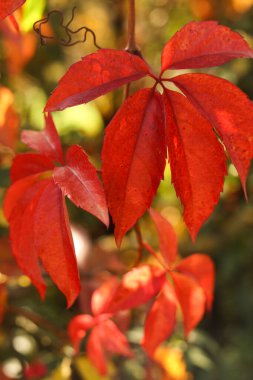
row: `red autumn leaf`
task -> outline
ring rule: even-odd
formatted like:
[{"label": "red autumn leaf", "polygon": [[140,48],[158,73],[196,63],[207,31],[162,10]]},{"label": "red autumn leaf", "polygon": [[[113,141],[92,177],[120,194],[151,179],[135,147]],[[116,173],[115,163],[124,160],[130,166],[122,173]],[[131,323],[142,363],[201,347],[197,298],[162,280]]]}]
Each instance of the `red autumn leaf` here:
[{"label": "red autumn leaf", "polygon": [[101,342],[105,348],[108,352],[115,353],[128,357],[133,357],[133,354],[129,346],[128,342],[126,338],[118,328],[115,323],[111,320],[107,319],[104,323],[103,321],[100,326],[101,332],[101,338],[102,342]]},{"label": "red autumn leaf", "polygon": [[253,147],[253,108],[252,103],[244,93],[234,85],[226,80],[205,74],[186,74],[171,79],[185,94],[195,107],[212,125],[217,132],[226,147],[227,151],[240,176],[243,187],[245,191],[245,184],[248,171],[252,157]]},{"label": "red autumn leaf", "polygon": [[46,365],[42,362],[38,361],[34,361],[34,362],[28,364],[24,369],[24,377],[26,380],[31,379],[40,379],[44,377],[45,377],[48,372],[48,369]]},{"label": "red autumn leaf", "polygon": [[117,277],[113,276],[110,276],[108,280],[102,283],[102,285],[93,292],[91,300],[91,308],[92,312],[95,316],[100,314],[104,312],[108,307],[111,301],[118,286],[118,281]]},{"label": "red autumn leaf", "polygon": [[160,94],[151,89],[146,89],[139,91],[127,100],[120,109],[107,128],[105,138],[102,154],[102,169],[103,181],[109,210],[115,224],[115,236],[117,245],[119,246],[124,235],[136,222],[144,213],[151,203],[164,172],[166,155],[165,136],[163,113]]},{"label": "red autumn leaf", "polygon": [[15,147],[17,141],[18,135],[19,123],[20,125],[19,118],[14,107],[14,97],[12,93],[8,88],[1,86],[0,89],[0,144],[13,148]]},{"label": "red autumn leaf", "polygon": [[156,226],[159,238],[159,249],[165,261],[168,265],[171,265],[175,261],[177,254],[177,248],[178,243],[177,241],[177,237],[174,230],[171,225],[161,214],[157,212],[153,209],[150,209],[150,214]]},{"label": "red autumn leaf", "polygon": [[0,324],[1,324],[4,318],[5,312],[7,305],[7,291],[5,285],[6,284],[2,284],[4,283],[0,284]]},{"label": "red autumn leaf", "polygon": [[149,74],[150,70],[146,63],[140,58],[124,51],[120,51],[109,49],[102,49],[81,59],[82,60],[72,65],[64,76],[60,81],[58,86],[53,92],[45,108],[45,111],[62,110],[68,107],[88,102],[127,83],[137,80]]},{"label": "red autumn leaf", "polygon": [[49,275],[58,287],[65,295],[69,306],[73,303],[80,291],[80,284],[76,260],[66,207],[63,194],[57,185],[51,180],[42,192],[37,205],[34,216],[34,233],[35,249]]},{"label": "red autumn leaf", "polygon": [[29,176],[45,172],[49,172],[53,170],[55,166],[51,159],[42,155],[34,153],[26,153],[18,155],[14,158],[10,172],[12,183],[28,176]]},{"label": "red autumn leaf", "polygon": [[114,294],[113,298],[106,311],[106,312],[110,313],[114,313],[122,310],[136,307],[146,302],[158,293],[160,289],[166,278],[164,270],[155,267],[144,265],[133,269],[124,275]]},{"label": "red autumn leaf", "polygon": [[13,13],[16,9],[20,7],[24,4],[26,0],[2,0],[0,6],[0,21],[1,21],[5,18]]},{"label": "red autumn leaf", "polygon": [[207,304],[207,308],[210,310],[212,305],[213,299],[214,284],[215,272],[214,266],[212,261],[207,255],[203,254],[198,254],[196,253],[180,261],[177,265],[175,269],[181,273],[189,276],[195,279],[205,292]]},{"label": "red autumn leaf", "polygon": [[203,223],[210,215],[214,207],[218,202],[223,187],[224,177],[226,173],[226,159],[223,148],[217,139],[208,121],[199,114],[187,99],[179,93],[166,91],[163,96],[166,110],[167,120],[167,138],[171,170],[172,174],[172,179],[177,195],[184,206],[184,218],[193,239],[195,239],[199,229]]},{"label": "red autumn leaf", "polygon": [[51,159],[60,163],[63,163],[63,155],[61,143],[56,129],[54,123],[53,119],[50,113],[45,115],[45,129],[40,132],[34,131],[30,131],[26,130],[22,132],[21,139],[24,143],[41,154],[50,158]]},{"label": "red autumn leaf", "polygon": [[159,345],[161,343],[172,334],[176,323],[176,299],[173,286],[166,280],[160,292],[152,306],[148,314],[145,322],[144,337],[142,343],[143,348],[152,356],[155,350]]},{"label": "red autumn leaf", "polygon": [[180,304],[183,316],[185,334],[187,337],[190,332],[200,321],[204,315],[206,299],[203,289],[199,286],[197,282],[190,277],[180,273],[171,272],[175,288],[177,298]]},{"label": "red autumn leaf", "polygon": [[78,352],[81,340],[84,338],[88,330],[93,327],[94,323],[94,318],[90,315],[85,315],[78,315],[71,319],[71,320],[68,326],[68,334],[72,343],[73,346],[76,352]]},{"label": "red autumn leaf", "polygon": [[66,196],[68,196],[75,205],[85,210],[94,215],[99,219],[107,226],[109,225],[109,220],[106,202],[102,186],[99,180],[95,169],[88,159],[87,155],[80,146],[74,145],[68,149],[66,156],[66,165],[61,167],[55,167],[53,175],[54,180]]},{"label": "red autumn leaf", "polygon": [[108,370],[107,365],[107,361],[105,351],[105,349],[101,343],[101,331],[100,326],[96,326],[91,332],[87,343],[87,355],[89,359],[96,368],[101,375],[106,375]]},{"label": "red autumn leaf", "polygon": [[162,72],[168,69],[202,68],[205,67],[218,66],[235,58],[246,57],[253,58],[253,52],[241,35],[229,29],[228,27],[220,25],[215,21],[210,21],[198,22],[194,21],[189,23],[176,33],[165,46],[162,53]]},{"label": "red autumn leaf", "polygon": [[42,298],[44,298],[46,287],[42,275],[37,253],[35,248],[34,227],[34,214],[41,194],[49,181],[48,179],[39,181],[37,176],[31,176],[16,182],[8,191],[5,198],[4,208],[5,214],[10,224],[10,237],[13,254],[18,264],[22,270],[31,280],[38,290]]},{"label": "red autumn leaf", "polygon": [[[10,224],[10,230],[12,250],[20,267],[31,279],[43,299],[45,292],[45,287],[39,263],[39,258],[44,267],[60,290],[65,294],[69,306],[73,303],[80,290],[80,284],[76,260],[64,198],[64,194],[68,195],[74,202],[96,215],[98,209],[106,222],[107,212],[102,187],[96,175],[96,171],[88,161],[86,154],[77,146],[70,148],[67,153],[67,164],[60,173],[60,167],[55,167],[52,160],[62,160],[62,150],[58,136],[51,117],[46,116],[46,131],[33,134],[26,133],[25,138],[31,147],[39,150],[42,154],[28,153],[19,155],[14,159],[11,174],[12,184],[6,194],[4,205],[5,215]],[[59,177],[59,184],[63,188],[64,193],[52,177],[54,170],[56,174],[56,181]],[[86,200],[81,193],[88,189],[85,194]],[[77,177],[73,182],[72,174]],[[90,207],[95,203],[94,210]],[[78,180],[82,182],[80,187]],[[74,181],[74,188],[71,187]]]}]

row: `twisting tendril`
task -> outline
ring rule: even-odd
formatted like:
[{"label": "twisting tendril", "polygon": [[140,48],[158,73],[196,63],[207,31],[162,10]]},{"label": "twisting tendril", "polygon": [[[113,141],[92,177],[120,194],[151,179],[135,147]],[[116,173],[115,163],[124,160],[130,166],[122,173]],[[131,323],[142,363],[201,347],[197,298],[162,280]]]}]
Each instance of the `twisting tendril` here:
[{"label": "twisting tendril", "polygon": [[[77,44],[86,42],[88,32],[92,35],[93,39],[94,46],[99,49],[102,48],[97,44],[95,32],[89,28],[85,26],[80,27],[76,30],[71,30],[70,25],[74,19],[76,7],[75,6],[72,10],[71,18],[64,26],[64,20],[63,13],[58,10],[53,10],[48,13],[46,17],[37,21],[33,24],[33,28],[35,32],[40,36],[41,45],[45,45],[47,42],[47,40],[56,40],[60,44],[64,46],[73,46]],[[67,38],[65,39],[62,38],[58,39],[57,37],[53,36],[44,35],[42,30],[42,26],[48,23],[50,18],[53,15],[60,15],[60,25],[64,30],[66,34]],[[73,36],[82,31],[84,31],[83,37],[81,40],[73,41]]]}]

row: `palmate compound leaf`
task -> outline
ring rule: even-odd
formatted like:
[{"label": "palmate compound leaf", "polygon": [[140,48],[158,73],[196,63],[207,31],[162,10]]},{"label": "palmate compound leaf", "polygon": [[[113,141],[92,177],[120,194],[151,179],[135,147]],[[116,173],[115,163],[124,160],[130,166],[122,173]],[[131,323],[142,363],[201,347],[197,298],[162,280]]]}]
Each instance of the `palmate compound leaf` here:
[{"label": "palmate compound leaf", "polygon": [[253,156],[253,104],[249,99],[241,90],[231,83],[226,80],[205,74],[185,74],[171,79],[175,83],[193,104],[196,109],[209,121],[213,128],[217,131],[227,150],[229,155],[239,174],[245,193],[246,193],[245,184],[251,160]]},{"label": "palmate compound leaf", "polygon": [[253,52],[241,35],[222,25],[218,25],[217,21],[210,21],[198,22],[194,21],[187,24],[175,34],[165,46],[162,52],[162,72],[168,69],[202,68],[207,67],[217,66],[236,58],[244,57],[253,58]]},{"label": "palmate compound leaf", "polygon": [[150,70],[146,63],[140,58],[124,51],[120,51],[109,49],[102,49],[81,59],[82,60],[72,65],[60,81],[57,88],[53,92],[49,99],[44,111],[62,110],[68,107],[88,102],[123,85],[141,78],[149,74]]},{"label": "palmate compound leaf", "polygon": [[[67,151],[67,165],[61,168],[53,164],[53,160],[61,158],[61,148],[52,119],[46,119],[47,124],[46,131],[36,133],[31,135],[27,134],[30,146],[45,154],[29,153],[19,155],[14,159],[11,171],[12,184],[5,197],[4,208],[5,215],[10,224],[10,230],[12,250],[21,268],[31,279],[43,298],[45,293],[45,285],[41,275],[39,259],[43,264],[46,270],[60,290],[65,294],[69,306],[73,303],[80,290],[80,284],[77,266],[67,212],[64,200],[64,194],[68,195],[79,206],[91,212],[103,221],[107,222],[107,210],[102,187],[97,177],[96,171],[89,162],[87,157],[80,147],[74,146]],[[59,184],[52,178],[55,170],[57,179],[60,168],[62,169]],[[67,171],[72,169],[76,172],[74,180]],[[82,201],[82,190],[86,195],[86,201]],[[68,184],[75,184],[68,192]],[[44,141],[49,138],[49,145]]]},{"label": "palmate compound leaf", "polygon": [[[127,53],[114,50],[102,50],[85,58],[71,67],[61,80],[47,103],[46,110],[58,110],[91,100],[122,85],[147,75],[156,80],[155,88],[157,83],[164,85],[166,81],[173,81],[189,98],[193,106],[183,97],[166,89],[163,96],[167,117],[167,139],[165,144],[163,132],[158,139],[155,130],[162,130],[161,118],[164,118],[164,110],[159,106],[152,117],[153,122],[140,129],[140,114],[149,113],[149,106],[144,110],[142,99],[133,103],[131,99],[138,97],[138,93],[128,100],[119,111],[109,125],[103,150],[104,172],[103,176],[109,208],[116,226],[115,234],[118,246],[123,236],[143,214],[152,199],[157,188],[158,178],[162,178],[161,161],[158,167],[157,176],[150,172],[150,167],[147,163],[149,153],[152,158],[158,140],[158,149],[168,144],[172,173],[172,178],[176,191],[184,206],[184,218],[193,239],[217,203],[222,189],[225,172],[225,156],[221,145],[215,141],[215,134],[212,128],[219,134],[239,173],[244,187],[249,164],[253,154],[252,146],[253,134],[250,120],[253,106],[238,90],[234,90],[224,83],[224,96],[222,84],[218,84],[218,78],[207,80],[208,75],[194,74],[194,80],[189,81],[187,76],[166,79],[165,70],[171,69],[208,67],[225,63],[234,58],[243,57],[253,57],[253,51],[240,35],[214,21],[206,22],[191,22],[181,29],[165,46],[162,56],[162,71],[159,77],[155,76],[144,61]],[[143,143],[143,153],[136,155],[136,151],[128,140],[132,143],[137,130],[144,131],[149,135],[146,144]],[[132,167],[131,161],[140,167],[138,171],[140,186],[131,185],[131,174],[122,185],[123,172],[130,174]],[[149,178],[146,192],[142,183],[142,178]],[[134,191],[138,192],[138,208],[133,200]],[[109,145],[109,136],[116,142],[121,146]],[[121,152],[127,153],[128,164],[126,167],[126,158]],[[108,146],[112,147],[114,154],[110,153]],[[112,175],[112,184],[109,183],[109,175]],[[186,107],[187,119],[182,108]],[[246,111],[242,117],[242,111],[246,105]],[[129,210],[129,217],[123,211]],[[129,159],[132,150],[133,160]],[[151,177],[153,183],[150,187]],[[116,124],[121,126],[116,129]],[[96,58],[100,58],[99,64]],[[223,107],[225,112],[221,112]]]},{"label": "palmate compound leaf", "polygon": [[115,224],[115,237],[117,245],[119,246],[124,235],[136,222],[144,213],[151,203],[164,172],[166,156],[164,117],[162,105],[161,95],[153,89],[143,89],[128,98],[107,127],[105,137],[102,153],[102,176],[109,210]]},{"label": "palmate compound leaf", "polygon": [[170,91],[165,91],[163,95],[166,112],[167,127],[166,125],[168,147],[172,179],[176,192],[184,206],[184,219],[190,232],[192,239],[195,239],[199,229],[203,223],[210,215],[214,207],[218,202],[223,187],[224,177],[226,173],[226,159],[223,147],[218,141],[208,121],[200,114],[196,110],[184,96],[178,93]]},{"label": "palmate compound leaf", "polygon": [[1,21],[5,18],[13,13],[16,9],[20,7],[24,4],[26,0],[1,0],[0,5],[0,21]]}]

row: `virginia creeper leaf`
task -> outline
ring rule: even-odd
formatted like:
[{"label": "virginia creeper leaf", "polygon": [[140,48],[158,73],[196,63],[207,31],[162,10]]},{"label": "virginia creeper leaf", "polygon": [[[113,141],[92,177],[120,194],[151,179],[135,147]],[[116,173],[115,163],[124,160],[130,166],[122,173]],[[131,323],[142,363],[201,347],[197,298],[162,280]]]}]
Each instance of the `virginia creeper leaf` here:
[{"label": "virginia creeper leaf", "polygon": [[146,265],[144,265],[133,269],[125,274],[122,279],[118,287],[115,292],[112,300],[106,312],[110,312],[115,313],[115,312],[136,307],[146,302],[150,299],[157,294],[166,278],[164,271],[158,268]]},{"label": "virginia creeper leaf", "polygon": [[[5,210],[5,214],[10,224],[10,237],[13,254],[18,264],[24,273],[29,276],[34,285],[36,286],[42,298],[44,298],[46,286],[42,277],[39,263],[35,248],[34,231],[34,214],[40,197],[45,188],[48,184],[49,180],[44,180],[38,181],[35,175],[16,182],[8,191],[5,200],[4,208]],[[19,190],[24,190],[21,196],[17,197]]]},{"label": "virginia creeper leaf", "polygon": [[241,90],[231,83],[223,79],[211,75],[203,74],[185,74],[172,79],[173,82],[181,89],[196,108],[202,115],[206,117],[215,129],[226,147],[228,153],[240,176],[243,187],[245,191],[245,184],[248,171],[253,154],[253,104],[249,99]]},{"label": "virginia creeper leaf", "polygon": [[102,174],[108,207],[113,219],[115,226],[115,237],[117,245],[120,246],[121,241],[126,232],[130,229],[149,207],[156,192],[164,173],[166,154],[164,122],[163,111],[161,101],[161,95],[152,89],[144,89],[137,92],[132,96],[128,98],[107,127],[102,154]]},{"label": "virginia creeper leaf", "polygon": [[32,149],[33,149],[57,162],[63,163],[63,155],[61,143],[56,129],[54,123],[53,119],[50,113],[45,114],[45,128],[41,132],[27,130],[23,131],[21,136],[21,140]]},{"label": "virginia creeper leaf", "polygon": [[162,342],[169,337],[172,333],[174,329],[176,322],[176,302],[175,293],[173,288],[171,284],[166,280],[160,292],[152,306],[148,314],[145,322],[144,335],[142,345],[151,357],[153,355],[155,350],[159,345]]},{"label": "virginia creeper leaf", "polygon": [[96,368],[101,375],[106,375],[107,373],[107,363],[105,351],[101,337],[101,326],[99,325],[95,326],[91,332],[88,340],[86,350],[87,348],[87,355],[89,359]]},{"label": "virginia creeper leaf", "polygon": [[253,51],[246,42],[241,35],[229,29],[228,27],[220,25],[215,21],[210,21],[198,22],[194,21],[187,24],[173,36],[165,46],[162,52],[162,72],[168,69],[201,68],[216,66],[223,64],[235,58],[244,57],[253,58]]},{"label": "virginia creeper leaf", "polygon": [[76,352],[78,353],[81,340],[85,337],[86,333],[89,329],[93,327],[94,323],[94,318],[90,315],[85,314],[81,315],[78,315],[71,319],[71,320],[68,326],[68,334],[71,340],[73,346]]},{"label": "virginia creeper leaf", "polygon": [[204,314],[205,308],[205,295],[203,289],[198,285],[196,281],[191,278],[180,273],[172,272],[171,275],[172,276],[178,301],[179,301],[181,308],[183,316],[185,335],[187,337],[191,330],[199,323],[202,318]]},{"label": "virginia creeper leaf", "polygon": [[57,185],[51,180],[40,197],[34,217],[34,238],[36,250],[46,270],[56,285],[67,298],[68,308],[72,304],[79,293],[80,289],[80,284],[76,260],[71,233],[70,232],[68,217],[63,195]]},{"label": "virginia creeper leaf", "polygon": [[18,155],[14,158],[10,172],[12,182],[14,182],[28,176],[36,174],[53,170],[55,166],[52,161],[48,158],[42,155],[34,153],[25,153]]},{"label": "virginia creeper leaf", "polygon": [[108,352],[115,353],[117,353],[124,356],[132,357],[134,355],[133,354],[130,348],[127,340],[123,333],[120,331],[114,322],[108,319],[100,325],[101,334],[102,342],[101,342]]},{"label": "virginia creeper leaf", "polygon": [[179,93],[166,91],[163,95],[167,117],[167,137],[172,179],[177,195],[184,206],[184,219],[193,240],[194,240],[203,222],[208,218],[219,199],[220,193],[223,187],[224,177],[226,171],[224,150],[222,146],[218,141],[208,121],[200,115],[186,98]]},{"label": "virginia creeper leaf", "polygon": [[111,49],[101,49],[95,53],[88,55],[78,62],[73,64],[59,82],[58,86],[53,92],[49,99],[44,111],[62,110],[69,107],[88,102],[98,97],[123,85],[139,79],[149,74],[150,70],[147,64],[140,58],[124,51],[119,51]]},{"label": "virginia creeper leaf", "polygon": [[118,286],[118,281],[117,277],[113,276],[111,276],[108,280],[102,283],[102,285],[93,292],[91,300],[91,308],[92,312],[94,315],[98,315],[104,312],[108,307],[110,302],[111,302],[115,292]]},{"label": "virginia creeper leaf", "polygon": [[1,0],[0,7],[0,21],[1,21],[5,18],[13,13],[16,9],[20,7],[24,4],[26,0]]},{"label": "virginia creeper leaf", "polygon": [[99,218],[107,227],[109,223],[108,213],[103,189],[97,175],[96,170],[93,165],[89,162],[87,154],[82,149],[79,145],[74,145],[68,149],[66,156],[66,166],[60,167],[55,167],[53,177],[55,182],[62,190],[64,194],[70,198],[75,205],[85,210]]},{"label": "virginia creeper leaf", "polygon": [[180,261],[180,263],[176,266],[176,270],[186,275],[191,276],[195,279],[205,292],[207,304],[207,307],[210,311],[212,304],[213,300],[214,282],[215,272],[213,263],[211,259],[207,255],[203,254],[198,254],[196,253]]},{"label": "virginia creeper leaf", "polygon": [[150,209],[150,214],[156,226],[159,238],[159,248],[160,252],[168,265],[172,264],[175,260],[177,255],[177,237],[173,228],[169,222],[160,214],[153,209]]}]

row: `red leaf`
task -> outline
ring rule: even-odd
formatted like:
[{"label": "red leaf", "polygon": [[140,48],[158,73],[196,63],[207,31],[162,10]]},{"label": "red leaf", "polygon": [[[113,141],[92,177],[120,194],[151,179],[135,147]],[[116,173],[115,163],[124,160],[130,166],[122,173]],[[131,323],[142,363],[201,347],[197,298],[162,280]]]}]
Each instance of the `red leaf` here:
[{"label": "red leaf", "polygon": [[92,312],[94,315],[98,315],[104,313],[108,307],[114,295],[115,291],[118,286],[118,281],[117,277],[113,276],[111,276],[108,280],[103,283],[100,287],[93,292],[91,300],[91,308]]},{"label": "red leaf", "polygon": [[101,342],[101,326],[97,325],[99,326],[95,326],[91,332],[88,340],[86,350],[87,348],[87,355],[89,359],[96,368],[101,375],[106,375],[107,373],[107,362],[105,354],[105,349],[102,343]]},{"label": "red leaf", "polygon": [[205,293],[207,302],[207,308],[210,310],[212,306],[213,298],[214,285],[215,271],[213,263],[211,259],[207,255],[203,254],[194,254],[184,259],[177,265],[175,269],[183,274],[187,275],[194,278],[203,289]]},{"label": "red leaf", "polygon": [[76,260],[71,233],[70,234],[69,222],[63,195],[57,185],[51,180],[43,192],[39,200],[34,217],[34,238],[36,250],[46,270],[54,282],[67,298],[69,308],[74,301],[80,290],[80,284]]},{"label": "red leaf", "polygon": [[177,237],[173,228],[169,222],[160,214],[153,209],[150,209],[150,214],[156,226],[159,238],[159,244],[160,242],[159,248],[160,252],[168,265],[170,265],[175,261],[177,254]]},{"label": "red leaf", "polygon": [[13,210],[18,203],[22,198],[27,190],[34,185],[38,181],[40,174],[36,174],[21,179],[21,180],[16,181],[12,186],[10,186],[6,193],[3,207],[5,216],[8,221],[10,217]]},{"label": "red leaf", "polygon": [[15,183],[11,186],[7,193],[4,206],[5,214],[10,224],[10,236],[12,251],[18,264],[24,273],[29,276],[32,282],[37,288],[42,298],[44,298],[45,292],[45,284],[41,274],[40,266],[35,247],[34,230],[34,215],[41,195],[45,188],[48,184],[50,180],[45,180],[37,181],[37,176],[26,178]]},{"label": "red leaf", "polygon": [[11,147],[9,148],[14,148],[16,144],[18,137],[18,131],[20,123],[19,117],[15,110],[14,105],[14,97],[11,91],[7,87],[0,86],[0,116],[1,114],[0,123],[0,144],[2,144]]},{"label": "red leaf", "polygon": [[45,115],[45,129],[40,132],[27,130],[22,132],[21,140],[32,149],[33,149],[57,162],[63,163],[63,154],[60,140],[56,129],[54,123],[53,119],[50,113]]},{"label": "red leaf", "polygon": [[145,265],[135,268],[128,272],[123,276],[122,280],[119,285],[115,292],[114,296],[106,312],[113,313],[126,309],[134,308],[146,302],[158,293],[160,289],[166,278],[166,273],[162,270],[158,268],[146,265]]},{"label": "red leaf", "polygon": [[133,357],[133,354],[130,348],[127,340],[123,333],[119,330],[115,323],[110,320],[106,320],[108,321],[103,322],[100,327],[101,333],[101,342],[108,352],[115,353],[125,356],[129,357]]},{"label": "red leaf", "polygon": [[252,103],[244,93],[234,85],[226,80],[205,74],[189,74],[187,75],[182,75],[172,79],[172,80],[185,94],[196,108],[200,112],[206,117],[219,134],[227,149],[231,159],[237,170],[240,176],[244,190],[247,175],[251,160],[253,156],[253,107]]},{"label": "red leaf", "polygon": [[152,307],[147,316],[145,323],[144,336],[143,340],[142,345],[151,357],[154,353],[154,352],[159,345],[161,343],[171,335],[174,329],[176,321],[176,300],[174,290],[170,283],[166,281],[163,286]]},{"label": "red leaf", "polygon": [[92,316],[88,315],[78,315],[71,319],[71,320],[68,326],[68,334],[75,350],[77,352],[79,351],[79,347],[81,340],[85,337],[86,333],[94,324],[94,319]]},{"label": "red leaf", "polygon": [[176,33],[165,46],[162,53],[162,72],[169,69],[202,68],[216,66],[223,64],[235,58],[244,57],[253,58],[253,51],[248,45],[241,35],[229,29],[228,27],[220,25],[215,21],[206,21],[198,22],[194,21],[189,23]]},{"label": "red leaf", "polygon": [[117,245],[119,246],[124,235],[130,229],[149,207],[156,192],[160,181],[163,177],[166,155],[164,120],[160,94],[151,89],[144,89],[139,91],[129,98],[126,101],[117,113],[107,128],[104,143],[102,154],[103,172],[103,181],[109,209],[115,224],[115,236]]},{"label": "red leaf", "polygon": [[73,64],[59,82],[58,87],[54,90],[45,107],[45,111],[62,110],[69,107],[88,102],[127,83],[137,80],[149,74],[150,70],[146,63],[140,58],[124,51],[120,51],[109,49],[102,49],[81,59],[83,60]]},{"label": "red leaf", "polygon": [[164,99],[167,115],[167,135],[172,179],[176,192],[184,206],[184,219],[189,229],[192,239],[194,239],[204,221],[208,218],[219,199],[220,193],[223,187],[224,177],[226,171],[224,150],[213,132],[210,124],[200,115],[186,98],[178,93],[165,91]]},{"label": "red leaf", "polygon": [[18,155],[14,158],[10,172],[12,182],[19,180],[28,176],[45,172],[53,170],[55,166],[52,161],[48,158],[42,155],[34,153],[25,153]]},{"label": "red leaf", "polygon": [[172,272],[171,275],[173,279],[175,287],[176,294],[181,307],[183,316],[184,324],[185,335],[187,336],[194,327],[199,323],[202,318],[204,314],[205,308],[205,295],[202,288],[198,285],[196,281],[189,277],[179,273]]},{"label": "red leaf", "polygon": [[96,169],[90,163],[86,154],[81,147],[74,145],[68,149],[66,157],[67,166],[61,167],[55,167],[53,176],[54,180],[60,187],[65,195],[69,197],[75,205],[80,207],[85,210],[94,215],[106,225],[109,226],[109,221],[107,208],[104,194],[102,186],[97,176]]},{"label": "red leaf", "polygon": [[5,18],[13,13],[16,9],[20,7],[24,4],[26,0],[1,0],[0,9],[0,21],[1,21]]}]

